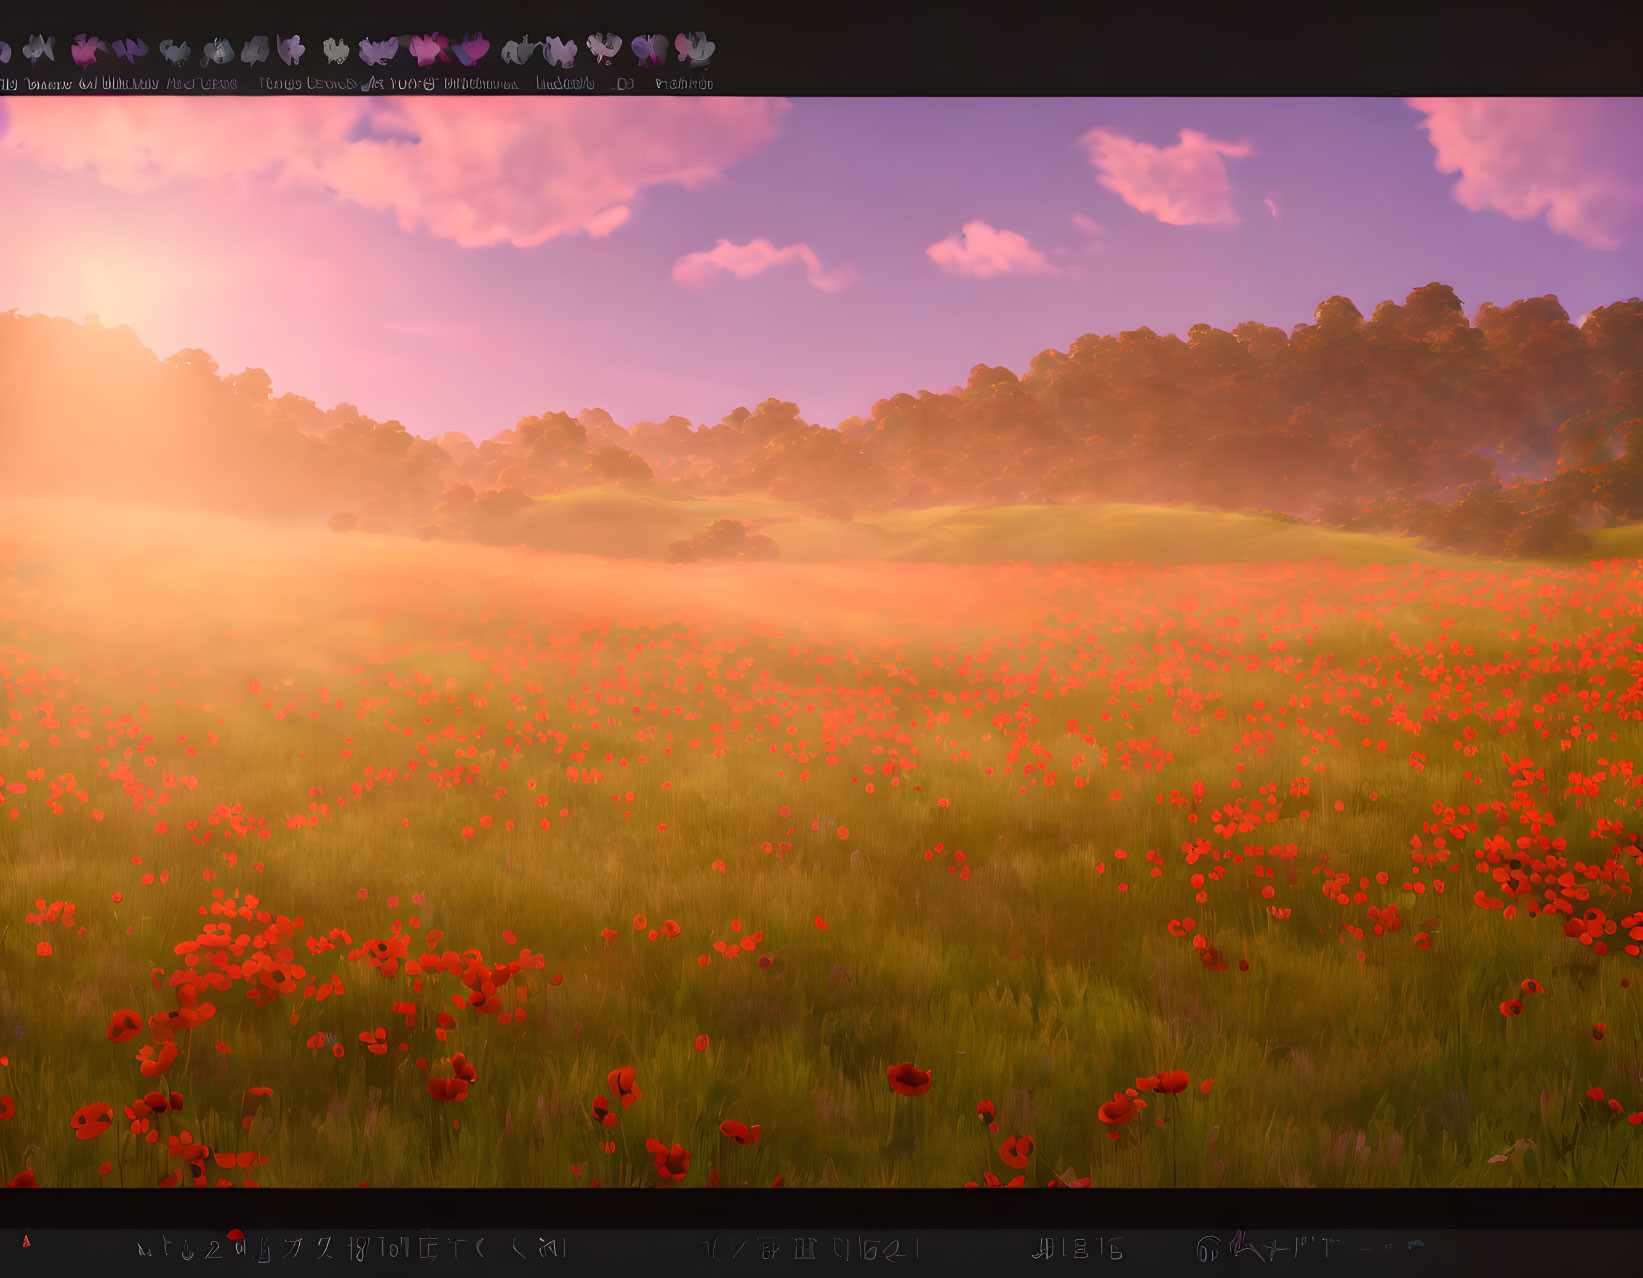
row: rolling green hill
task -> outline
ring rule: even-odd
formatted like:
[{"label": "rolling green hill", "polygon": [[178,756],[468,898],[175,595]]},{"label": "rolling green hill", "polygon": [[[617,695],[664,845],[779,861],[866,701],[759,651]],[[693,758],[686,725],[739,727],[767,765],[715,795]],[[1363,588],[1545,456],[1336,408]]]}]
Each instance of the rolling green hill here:
[{"label": "rolling green hill", "polygon": [[[786,561],[889,560],[954,563],[1091,561],[1179,563],[1295,561],[1328,558],[1347,565],[1424,562],[1461,566],[1472,561],[1427,550],[1410,539],[1345,533],[1256,514],[1117,503],[862,511],[849,521],[814,518],[797,505],[760,497],[698,497],[612,486],[544,497],[516,517],[528,543],[539,548],[652,560],[665,558],[669,543],[689,537],[716,519],[741,519],[774,539]],[[1602,533],[1600,555],[1643,554],[1643,528]]]},{"label": "rolling green hill", "polygon": [[1628,558],[1643,557],[1643,522],[1614,528],[1599,530],[1591,534],[1593,545],[1592,558]]}]

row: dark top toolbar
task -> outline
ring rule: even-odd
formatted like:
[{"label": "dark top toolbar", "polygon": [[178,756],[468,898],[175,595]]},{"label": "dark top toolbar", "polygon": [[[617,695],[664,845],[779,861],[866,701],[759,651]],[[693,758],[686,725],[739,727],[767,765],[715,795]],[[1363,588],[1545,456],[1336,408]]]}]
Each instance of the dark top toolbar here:
[{"label": "dark top toolbar", "polygon": [[415,31],[246,33],[224,20],[225,34],[204,34],[179,24],[142,30],[119,26],[103,32],[0,34],[0,91],[23,94],[378,94],[475,93],[482,94],[705,93],[714,91],[713,67],[720,50],[707,31],[658,32],[522,33],[498,39],[482,31]]},{"label": "dark top toolbar", "polygon": [[544,95],[659,94],[899,96],[1330,95],[1482,94],[1535,95],[1635,94],[1643,84],[1643,6],[1588,14],[1573,0],[1548,22],[1541,6],[1504,3],[1480,25],[1469,8],[1332,10],[1280,3],[1195,9],[1189,21],[1156,6],[1097,5],[1086,0],[1017,0],[993,7],[874,4],[837,0],[825,6],[719,6],[708,0],[679,3],[481,0],[463,5],[386,0],[366,6],[292,0],[98,5],[95,0],[10,0],[0,7],[0,94],[441,94]]}]

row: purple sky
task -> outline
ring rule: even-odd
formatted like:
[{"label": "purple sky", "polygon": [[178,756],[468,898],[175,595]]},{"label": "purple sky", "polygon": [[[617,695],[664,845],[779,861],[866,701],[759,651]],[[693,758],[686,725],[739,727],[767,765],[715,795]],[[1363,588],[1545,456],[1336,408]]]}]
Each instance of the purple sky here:
[{"label": "purple sky", "polygon": [[1577,319],[1592,307],[1643,292],[1643,100],[945,100],[35,99],[0,101],[0,307],[130,324],[159,355],[202,346],[230,373],[251,364],[327,407],[341,399],[427,435],[454,428],[485,435],[533,412],[601,406],[625,424],[675,413],[706,422],[771,395],[796,401],[807,418],[831,424],[896,391],[950,388],[983,360],[1022,370],[1034,353],[1092,331],[1305,321],[1322,297],[1343,292],[1364,310],[1435,279],[1453,285],[1468,308],[1554,292]]}]

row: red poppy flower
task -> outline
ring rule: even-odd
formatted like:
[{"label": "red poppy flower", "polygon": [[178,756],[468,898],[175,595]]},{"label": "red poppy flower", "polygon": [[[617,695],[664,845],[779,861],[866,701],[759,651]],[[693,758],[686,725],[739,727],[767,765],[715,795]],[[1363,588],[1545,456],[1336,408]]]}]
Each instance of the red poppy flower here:
[{"label": "red poppy flower", "polygon": [[1594,1023],[1592,1030],[1592,1036],[1595,1041],[1601,1041],[1605,1038],[1606,1027],[1604,1023]]},{"label": "red poppy flower", "polygon": [[757,1143],[760,1139],[760,1125],[749,1126],[737,1120],[726,1120],[720,1124],[720,1129],[723,1134],[742,1146],[752,1143]]},{"label": "red poppy flower", "polygon": [[980,1121],[986,1125],[992,1125],[996,1120],[995,1108],[991,1100],[980,1100],[976,1106],[976,1112]]},{"label": "red poppy flower", "polygon": [[1156,1075],[1145,1078],[1137,1078],[1135,1088],[1140,1091],[1153,1091],[1170,1094],[1183,1093],[1191,1082],[1186,1070],[1175,1070],[1173,1071],[1161,1071]]},{"label": "red poppy flower", "polygon": [[139,1054],[140,1071],[143,1077],[150,1079],[159,1077],[175,1062],[178,1050],[174,1042],[162,1045],[156,1055],[152,1046],[145,1046]]},{"label": "red poppy flower", "polygon": [[636,1084],[636,1072],[634,1067],[629,1066],[611,1070],[607,1077],[607,1081],[610,1091],[618,1097],[623,1107],[629,1107],[636,1101],[642,1098],[643,1094]]},{"label": "red poppy flower", "polygon": [[1533,978],[1526,978],[1521,983],[1521,989],[1526,993],[1539,993],[1544,992],[1542,986]]},{"label": "red poppy flower", "polygon": [[690,1152],[679,1144],[674,1144],[670,1147],[651,1137],[646,1141],[645,1148],[653,1157],[653,1164],[659,1176],[668,1181],[682,1181],[686,1177],[690,1163]]},{"label": "red poppy flower", "polygon": [[252,1112],[273,1096],[273,1090],[266,1086],[253,1086],[245,1089],[243,1099],[244,1106],[247,1112]]},{"label": "red poppy flower", "polygon": [[613,1127],[618,1125],[618,1119],[610,1110],[608,1098],[602,1095],[595,1098],[592,1104],[592,1113],[596,1121],[605,1127]]},{"label": "red poppy flower", "polygon": [[459,1052],[453,1056],[451,1062],[454,1076],[458,1079],[468,1082],[473,1082],[477,1080],[477,1069],[467,1061],[464,1054]]},{"label": "red poppy flower", "polygon": [[1178,1094],[1185,1091],[1190,1083],[1188,1072],[1184,1070],[1160,1071],[1156,1079],[1156,1091],[1168,1094]]},{"label": "red poppy flower", "polygon": [[9,1187],[17,1189],[27,1189],[38,1188],[36,1177],[32,1171],[24,1171],[15,1176],[9,1183]]},{"label": "red poppy flower", "polygon": [[14,1099],[9,1095],[0,1095],[0,1121],[7,1121],[14,1117],[16,1111]]},{"label": "red poppy flower", "polygon": [[107,1041],[114,1043],[123,1043],[136,1036],[141,1030],[142,1020],[136,1012],[128,1009],[122,1009],[114,1013],[105,1034]]},{"label": "red poppy flower", "polygon": [[1006,1166],[1019,1170],[1027,1166],[1033,1152],[1034,1142],[1031,1136],[1007,1137],[998,1149],[999,1157]]},{"label": "red poppy flower", "polygon": [[904,1096],[916,1096],[924,1094],[930,1088],[933,1071],[919,1070],[911,1062],[903,1062],[887,1068],[887,1073],[890,1089],[897,1094]]},{"label": "red poppy flower", "polygon": [[707,1035],[703,1034],[695,1038],[694,1046],[697,1051],[705,1051],[709,1044],[709,1039]]},{"label": "red poppy flower", "polygon": [[1499,1010],[1503,1016],[1511,1017],[1520,1015],[1523,1009],[1521,1003],[1516,1000],[1508,1000],[1502,1002],[1499,1006]]},{"label": "red poppy flower", "polygon": [[104,1102],[93,1102],[83,1106],[72,1115],[70,1122],[79,1140],[86,1141],[94,1139],[109,1129],[113,1121],[113,1112],[111,1106]]},{"label": "red poppy flower", "polygon": [[168,1031],[174,1034],[177,1030],[190,1029],[198,1025],[202,1019],[198,1010],[187,1007],[179,1008],[156,1014],[150,1018],[150,1026],[156,1029]]},{"label": "red poppy flower", "polygon": [[[983,1182],[985,1187],[992,1188],[1019,1188],[1025,1186],[1025,1175],[1019,1175],[1006,1183],[990,1171],[984,1174]],[[974,1188],[979,1187],[976,1182],[966,1182],[965,1188]]]},{"label": "red poppy flower", "polygon": [[1132,1120],[1144,1106],[1132,1098],[1122,1093],[1115,1093],[1113,1100],[1105,1103],[1098,1109],[1098,1115],[1101,1121],[1113,1126],[1120,1126]]},{"label": "red poppy flower", "polygon": [[444,1078],[430,1077],[427,1084],[427,1090],[432,1097],[443,1102],[458,1102],[464,1100],[468,1093],[468,1080],[457,1078]]}]

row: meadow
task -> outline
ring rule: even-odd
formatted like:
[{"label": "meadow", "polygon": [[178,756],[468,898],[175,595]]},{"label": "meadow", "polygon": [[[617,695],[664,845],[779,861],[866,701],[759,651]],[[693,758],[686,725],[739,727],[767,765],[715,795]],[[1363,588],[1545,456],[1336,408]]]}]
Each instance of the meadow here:
[{"label": "meadow", "polygon": [[[705,521],[662,508],[634,559],[458,545],[69,503],[8,502],[0,560],[0,1183],[52,1186],[1643,1186],[1642,908],[1633,898],[1643,797],[1643,560],[1485,563],[1247,516],[1135,508],[909,512],[839,525],[793,519],[779,563],[677,566],[658,562],[665,539]],[[634,499],[605,492],[558,512],[598,536],[638,538]],[[1600,552],[1636,556],[1638,536],[1621,531]]]}]

